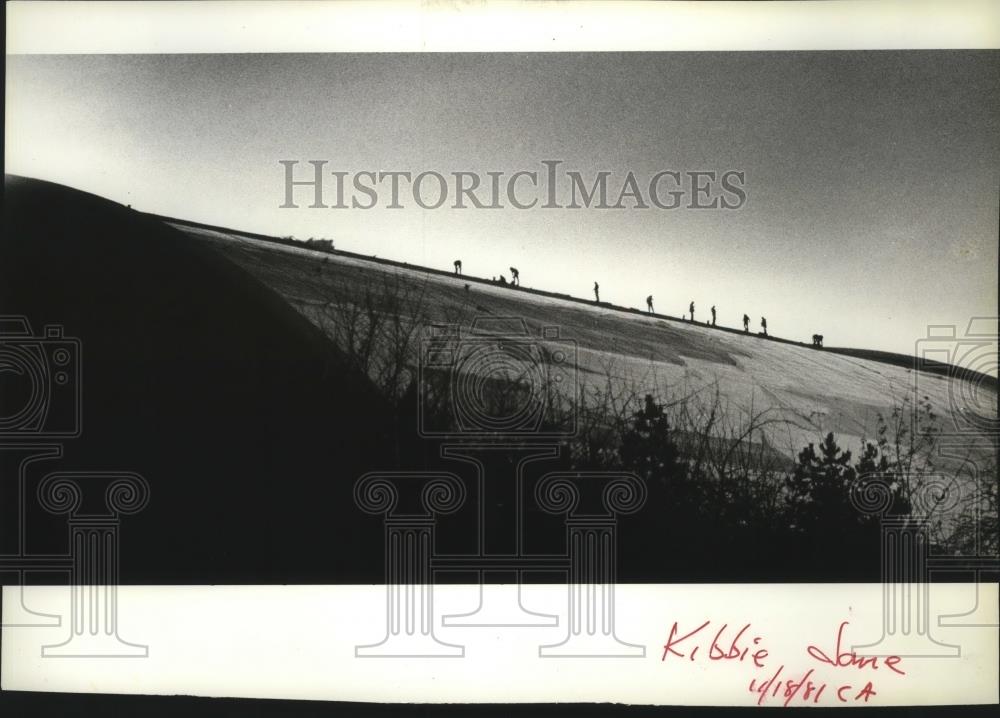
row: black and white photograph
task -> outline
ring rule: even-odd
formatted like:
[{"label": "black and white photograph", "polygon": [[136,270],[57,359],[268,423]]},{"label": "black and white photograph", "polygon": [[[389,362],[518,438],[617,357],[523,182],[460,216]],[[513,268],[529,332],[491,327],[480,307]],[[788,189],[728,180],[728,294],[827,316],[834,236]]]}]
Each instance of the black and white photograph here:
[{"label": "black and white photograph", "polygon": [[379,715],[375,703],[473,710],[599,715],[718,707],[920,707],[953,715],[995,711],[998,698],[998,254],[1000,234],[1000,10],[989,2],[911,3],[577,3],[384,4],[366,3],[8,3],[0,295],[0,705],[19,715],[201,712],[207,715]]}]

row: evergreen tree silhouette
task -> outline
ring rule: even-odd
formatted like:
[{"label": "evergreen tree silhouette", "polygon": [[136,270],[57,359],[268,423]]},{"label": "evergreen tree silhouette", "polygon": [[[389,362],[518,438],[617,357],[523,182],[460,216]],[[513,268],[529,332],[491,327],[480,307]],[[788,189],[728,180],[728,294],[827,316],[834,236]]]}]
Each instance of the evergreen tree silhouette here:
[{"label": "evergreen tree silhouette", "polygon": [[629,428],[623,437],[620,452],[623,468],[633,472],[649,483],[654,482],[664,484],[684,473],[684,468],[679,459],[679,451],[671,435],[671,431],[667,417],[661,405],[656,404],[652,396],[646,394],[643,408],[633,415]]},{"label": "evergreen tree silhouette", "polygon": [[851,465],[851,451],[841,451],[831,431],[820,445],[818,453],[814,444],[810,444],[799,453],[797,463],[791,476],[787,480],[787,501],[792,529],[797,532],[813,533],[827,529],[842,529],[856,523],[858,514],[850,504],[849,491],[858,474]]}]

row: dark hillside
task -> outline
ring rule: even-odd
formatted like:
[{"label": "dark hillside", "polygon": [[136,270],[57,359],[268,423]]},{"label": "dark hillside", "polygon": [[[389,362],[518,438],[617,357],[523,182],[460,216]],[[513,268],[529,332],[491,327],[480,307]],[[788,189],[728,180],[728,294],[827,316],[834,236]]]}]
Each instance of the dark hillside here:
[{"label": "dark hillside", "polygon": [[[36,507],[35,486],[49,471],[136,471],[150,484],[150,503],[140,514],[122,520],[122,578],[125,583],[212,583],[311,582],[352,575],[353,566],[376,567],[371,580],[378,580],[382,562],[362,561],[350,547],[357,537],[356,519],[379,535],[379,527],[352,505],[351,486],[379,450],[385,414],[366,378],[350,372],[326,337],[275,293],[218,254],[160,222],[94,195],[39,181],[7,177],[0,256],[0,315],[25,315],[36,338],[46,325],[61,325],[65,336],[80,339],[82,435],[61,440],[63,458],[35,463],[27,473],[29,548],[59,552],[66,531]],[[10,449],[3,452],[2,525],[14,525],[17,463],[25,453]],[[25,397],[24,376],[6,374],[0,415],[12,417]],[[49,423],[73,419],[65,395],[53,396]],[[97,478],[85,486],[85,497],[96,498],[92,511],[100,511],[104,487]],[[37,443],[29,432],[11,431],[7,437]],[[3,551],[13,538],[5,530]]]}]

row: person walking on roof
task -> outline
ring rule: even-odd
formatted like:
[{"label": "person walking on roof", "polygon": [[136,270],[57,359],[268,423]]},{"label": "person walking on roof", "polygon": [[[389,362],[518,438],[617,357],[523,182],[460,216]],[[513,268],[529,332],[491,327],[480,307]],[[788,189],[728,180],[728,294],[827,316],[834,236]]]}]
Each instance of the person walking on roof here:
[{"label": "person walking on roof", "polygon": [[743,315],[743,320],[744,332],[748,333],[749,329],[750,317],[746,314]]},{"label": "person walking on roof", "polygon": [[514,267],[510,267],[511,277],[511,284],[515,285],[520,286],[519,273],[518,269]]},{"label": "person walking on roof", "polygon": [[712,324],[713,327],[716,326],[716,308],[714,304],[711,308]]},{"label": "person walking on roof", "polygon": [[453,264],[454,264],[454,272],[457,276],[462,274],[462,260],[455,260]]},{"label": "person walking on roof", "polygon": [[695,305],[694,301],[691,301],[689,305],[690,319],[693,324],[694,320]]},{"label": "person walking on roof", "polygon": [[646,299],[647,308],[649,313],[654,313],[653,304],[653,299],[652,295],[649,295]]},{"label": "person walking on roof", "polygon": [[600,303],[599,292],[599,285],[595,280],[593,289],[595,297],[595,301],[596,303]]},{"label": "person walking on roof", "polygon": [[768,336],[767,329],[767,322],[765,317],[762,317],[761,322],[762,332],[764,336]]}]

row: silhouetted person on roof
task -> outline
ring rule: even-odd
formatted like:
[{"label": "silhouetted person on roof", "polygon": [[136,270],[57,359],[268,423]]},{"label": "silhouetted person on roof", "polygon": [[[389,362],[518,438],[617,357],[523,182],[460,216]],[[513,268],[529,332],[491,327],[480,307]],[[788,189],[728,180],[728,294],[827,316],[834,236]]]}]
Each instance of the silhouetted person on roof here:
[{"label": "silhouetted person on roof", "polygon": [[653,313],[654,312],[653,305],[653,299],[652,295],[649,295],[646,299],[647,308],[649,313]]},{"label": "silhouetted person on roof", "polygon": [[508,283],[504,275],[501,274],[499,277],[499,283],[503,285],[507,285]]},{"label": "silhouetted person on roof", "polygon": [[823,335],[817,334],[812,335],[812,343],[814,347],[822,348],[823,344]]},{"label": "silhouetted person on roof", "polygon": [[713,305],[711,308],[712,322],[712,326],[716,326],[716,307]]},{"label": "silhouetted person on roof", "polygon": [[765,317],[762,317],[761,322],[762,332],[764,336],[768,336],[767,329],[767,322]]},{"label": "silhouetted person on roof", "polygon": [[454,260],[454,272],[457,276],[462,274],[462,260]]},{"label": "silhouetted person on roof", "polygon": [[694,321],[695,304],[692,300],[689,305],[690,319],[693,324]]},{"label": "silhouetted person on roof", "polygon": [[514,267],[509,267],[512,276],[511,283],[519,286],[520,282],[519,281],[519,273],[518,269]]},{"label": "silhouetted person on roof", "polygon": [[593,289],[595,297],[595,302],[599,303],[600,302],[599,293],[599,285],[595,280]]},{"label": "silhouetted person on roof", "polygon": [[744,314],[743,317],[743,321],[744,331],[747,332],[749,331],[749,327],[750,319],[748,315]]}]

